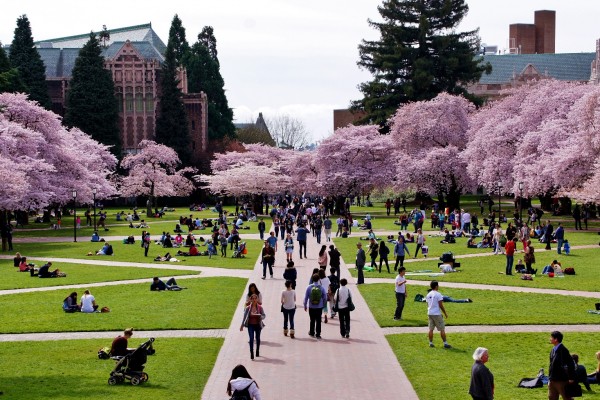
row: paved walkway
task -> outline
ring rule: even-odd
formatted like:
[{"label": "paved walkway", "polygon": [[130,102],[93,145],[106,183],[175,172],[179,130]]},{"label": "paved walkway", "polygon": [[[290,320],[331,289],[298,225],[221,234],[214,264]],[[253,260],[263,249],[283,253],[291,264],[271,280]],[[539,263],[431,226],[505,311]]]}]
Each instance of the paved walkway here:
[{"label": "paved walkway", "polygon": [[267,316],[265,320],[266,326],[262,333],[261,357],[250,361],[247,331],[240,332],[244,298],[241,299],[211,375],[202,395],[202,400],[226,399],[225,389],[233,367],[238,364],[244,364],[260,386],[263,399],[329,399],[333,389],[337,399],[419,399],[398,362],[386,339],[357,288],[346,267],[342,264],[342,276],[348,279],[356,309],[351,315],[351,330],[350,339],[341,338],[337,318],[322,326],[322,341],[308,336],[309,317],[302,307],[303,295],[313,268],[318,266],[316,261],[320,248],[313,237],[309,235],[308,246],[308,259],[299,260],[297,242],[294,256],[298,272],[297,288],[296,339],[283,336],[283,318],[280,312],[280,294],[284,287],[282,276],[285,256],[281,245],[278,251],[274,279],[261,280],[262,266],[257,265],[249,282],[256,282],[263,296],[263,304]]}]

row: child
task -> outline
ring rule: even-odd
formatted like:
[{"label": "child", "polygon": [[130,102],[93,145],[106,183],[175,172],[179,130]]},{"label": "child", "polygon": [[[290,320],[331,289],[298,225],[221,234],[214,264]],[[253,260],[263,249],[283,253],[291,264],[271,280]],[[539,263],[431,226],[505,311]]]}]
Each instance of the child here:
[{"label": "child", "polygon": [[524,265],[522,260],[520,259],[519,258],[517,265],[516,263],[515,269],[517,273],[525,273],[526,269],[525,265]]},{"label": "child", "polygon": [[565,240],[563,244],[564,246],[563,248],[566,255],[570,255],[570,245],[568,241],[569,240]]},{"label": "child", "polygon": [[226,253],[227,251],[227,239],[224,235],[220,235],[219,238],[221,252],[221,256],[223,257],[227,257]]}]

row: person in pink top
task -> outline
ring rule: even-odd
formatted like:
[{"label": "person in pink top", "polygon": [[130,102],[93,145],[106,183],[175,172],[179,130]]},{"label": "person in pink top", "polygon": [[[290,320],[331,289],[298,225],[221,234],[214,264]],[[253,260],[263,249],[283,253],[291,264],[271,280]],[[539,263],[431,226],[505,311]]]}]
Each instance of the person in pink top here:
[{"label": "person in pink top", "polygon": [[514,259],[514,255],[518,239],[516,237],[511,240],[508,240],[504,248],[506,256],[506,275],[512,275],[512,271]]}]

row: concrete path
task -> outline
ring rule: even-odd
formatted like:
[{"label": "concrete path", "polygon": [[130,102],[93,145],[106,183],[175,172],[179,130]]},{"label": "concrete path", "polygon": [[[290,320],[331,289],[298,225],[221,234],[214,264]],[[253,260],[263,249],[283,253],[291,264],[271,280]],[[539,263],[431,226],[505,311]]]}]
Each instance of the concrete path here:
[{"label": "concrete path", "polygon": [[[473,325],[471,326],[446,326],[446,333],[515,333],[538,332],[543,332],[548,333],[557,330],[563,332],[600,332],[600,325]],[[411,333],[428,334],[428,326],[422,327],[395,327],[381,328],[385,335],[396,334],[407,334]]]},{"label": "concrete path", "polygon": [[250,361],[247,331],[240,332],[244,298],[241,299],[222,348],[202,396],[206,400],[226,399],[225,390],[232,368],[243,363],[260,386],[263,399],[329,399],[334,393],[337,399],[418,399],[417,395],[398,362],[386,339],[344,265],[342,267],[342,276],[348,279],[356,309],[351,315],[351,330],[350,339],[340,338],[338,318],[322,325],[322,341],[308,336],[309,317],[302,307],[303,296],[313,268],[318,266],[316,261],[320,247],[309,233],[307,259],[299,260],[297,242],[294,257],[298,272],[297,288],[296,339],[283,336],[283,318],[280,312],[280,298],[284,285],[282,274],[286,258],[281,245],[276,257],[275,279],[261,280],[262,266],[257,265],[249,282],[256,282],[263,296],[263,304],[267,316],[262,334],[261,357]]}]

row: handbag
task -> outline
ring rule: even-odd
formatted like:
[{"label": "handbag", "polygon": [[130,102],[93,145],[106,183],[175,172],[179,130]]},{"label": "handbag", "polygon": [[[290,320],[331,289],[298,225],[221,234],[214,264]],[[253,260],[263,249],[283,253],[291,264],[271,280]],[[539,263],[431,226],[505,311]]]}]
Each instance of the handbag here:
[{"label": "handbag", "polygon": [[568,383],[565,387],[565,392],[568,397],[582,397],[582,390],[581,386],[577,383]]},{"label": "handbag", "polygon": [[348,310],[350,311],[354,311],[355,310],[355,306],[352,300],[352,298],[350,293],[349,291],[349,296],[347,302],[348,306]]},{"label": "handbag", "polygon": [[[336,292],[337,295],[335,303],[332,307],[332,311],[335,313],[338,313],[339,307],[339,288]],[[335,295],[334,296],[335,298]]]}]

